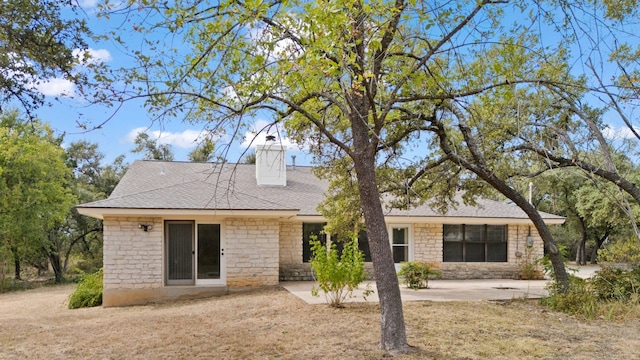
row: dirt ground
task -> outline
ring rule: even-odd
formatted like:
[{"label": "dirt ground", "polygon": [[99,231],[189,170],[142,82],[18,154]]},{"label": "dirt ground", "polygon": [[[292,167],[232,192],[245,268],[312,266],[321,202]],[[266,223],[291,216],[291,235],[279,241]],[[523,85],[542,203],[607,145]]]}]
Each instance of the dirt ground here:
[{"label": "dirt ground", "polygon": [[[75,286],[67,285],[0,294],[0,359],[247,359],[379,359],[387,356],[378,349],[379,333],[379,312],[376,304],[350,304],[344,309],[334,309],[324,305],[310,305],[281,289],[267,289],[215,298],[121,308],[96,308],[68,310],[65,302]],[[410,354],[400,355],[398,359],[640,359],[640,321],[611,322],[602,320],[584,321],[540,308],[536,303],[519,301],[506,304],[483,302],[407,302],[404,306],[409,344],[414,348]]]}]

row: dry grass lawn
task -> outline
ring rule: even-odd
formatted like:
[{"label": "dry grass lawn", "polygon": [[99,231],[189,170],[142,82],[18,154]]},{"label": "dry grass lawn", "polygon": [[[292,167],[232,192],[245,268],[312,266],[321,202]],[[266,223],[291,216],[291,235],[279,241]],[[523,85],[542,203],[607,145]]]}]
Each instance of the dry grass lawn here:
[{"label": "dry grass lawn", "polygon": [[[0,294],[0,358],[7,359],[242,359],[250,358],[269,359],[379,359],[387,356],[378,349],[379,331],[379,312],[376,304],[350,304],[344,309],[334,309],[324,305],[309,305],[282,289],[266,289],[216,298],[122,308],[96,308],[68,310],[65,302],[74,287],[66,285],[5,294]],[[415,348],[412,353],[398,356],[399,359],[640,359],[640,323],[637,319],[623,322],[582,321],[566,315],[544,310],[532,302],[513,302],[509,304],[482,302],[411,302],[404,305],[409,343]]]}]

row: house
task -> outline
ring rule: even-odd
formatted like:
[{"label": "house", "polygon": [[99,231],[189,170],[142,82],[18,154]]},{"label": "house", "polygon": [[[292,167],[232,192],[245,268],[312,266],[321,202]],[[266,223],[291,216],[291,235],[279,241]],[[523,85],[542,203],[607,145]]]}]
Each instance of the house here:
[{"label": "house", "polygon": [[[285,166],[285,150],[278,144],[258,146],[256,153],[257,165],[150,161],[135,161],[108,199],[79,205],[77,209],[82,214],[104,220],[104,284],[103,305],[108,306],[138,304],[153,301],[221,294],[248,287],[276,285],[283,280],[311,280],[309,238],[322,230],[325,221],[316,209],[328,185],[314,176],[309,167]],[[514,205],[481,199],[475,207],[461,205],[441,215],[426,204],[409,210],[390,210],[386,217],[395,262],[418,260],[440,263],[443,278],[512,278],[517,276],[520,262],[543,256],[543,243],[524,212]],[[543,213],[546,224],[562,224],[565,218]],[[360,240],[363,251],[369,252],[363,235]]]}]

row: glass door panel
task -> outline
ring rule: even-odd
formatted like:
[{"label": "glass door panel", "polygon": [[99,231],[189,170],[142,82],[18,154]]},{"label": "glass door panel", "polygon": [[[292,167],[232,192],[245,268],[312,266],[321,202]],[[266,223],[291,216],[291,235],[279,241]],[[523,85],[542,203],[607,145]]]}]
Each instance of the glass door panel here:
[{"label": "glass door panel", "polygon": [[221,252],[220,229],[220,224],[198,224],[198,240],[197,263],[197,277],[199,280],[204,279],[220,279],[221,275]]}]

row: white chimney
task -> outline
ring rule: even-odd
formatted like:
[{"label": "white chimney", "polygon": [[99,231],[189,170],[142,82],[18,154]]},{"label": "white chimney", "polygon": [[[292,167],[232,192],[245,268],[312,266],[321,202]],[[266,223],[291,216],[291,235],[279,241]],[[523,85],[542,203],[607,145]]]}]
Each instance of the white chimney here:
[{"label": "white chimney", "polygon": [[281,144],[275,142],[275,137],[269,135],[265,144],[256,146],[256,175],[257,185],[267,185],[286,186],[286,174],[285,151],[285,147]]}]

